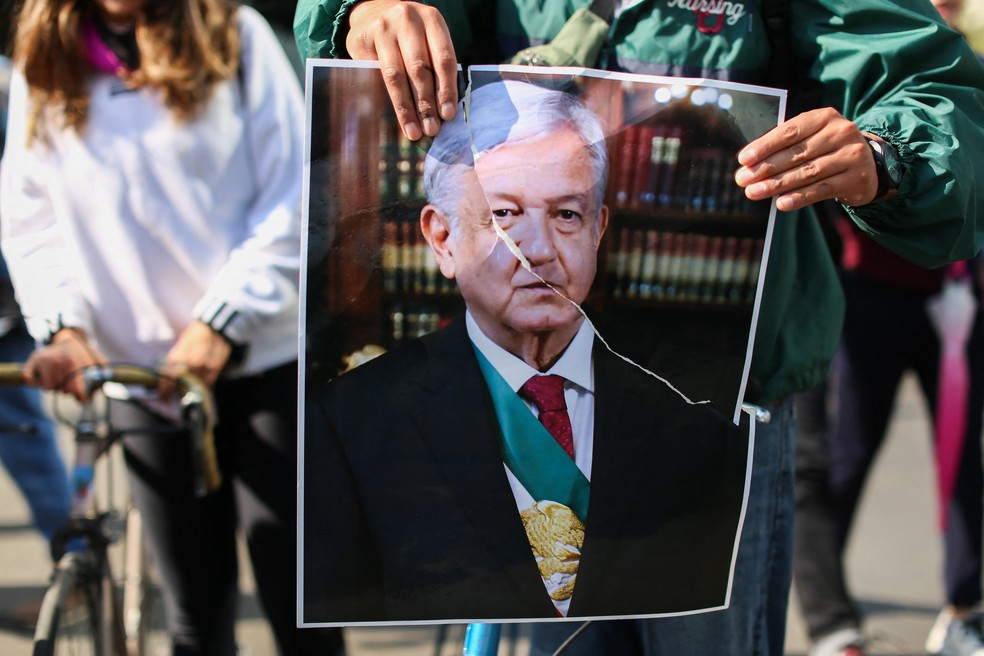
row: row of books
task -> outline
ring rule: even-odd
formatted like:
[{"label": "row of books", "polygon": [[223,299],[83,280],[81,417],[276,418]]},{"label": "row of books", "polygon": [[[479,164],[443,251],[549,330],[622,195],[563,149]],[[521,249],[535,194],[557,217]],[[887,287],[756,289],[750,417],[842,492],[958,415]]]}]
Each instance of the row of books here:
[{"label": "row of books", "polygon": [[438,329],[445,322],[437,308],[425,306],[415,307],[396,303],[391,308],[388,314],[388,330],[392,345],[395,345],[407,340],[423,336]]},{"label": "row of books", "polygon": [[396,121],[388,116],[379,120],[379,130],[380,152],[378,186],[379,200],[384,203],[400,200],[424,200],[423,168],[426,153],[421,145],[410,141],[398,127]]},{"label": "row of books", "polygon": [[634,228],[622,228],[612,240],[606,266],[611,296],[616,299],[636,299],[647,301],[683,302],[713,304],[751,304],[754,300],[764,245],[763,239],[701,234],[666,232]]},{"label": "row of books", "polygon": [[686,148],[683,128],[679,126],[639,124],[626,127],[619,135],[611,166],[612,203],[615,209],[643,212],[659,210],[692,213],[744,214],[753,211],[753,203],[746,198],[733,179],[737,164],[734,153],[724,148],[705,147]]},{"label": "row of books", "polygon": [[381,264],[384,293],[396,295],[420,294],[435,295],[451,295],[457,293],[457,288],[453,280],[449,280],[441,274],[436,260],[422,234],[416,221],[400,221],[388,220],[382,222],[383,236],[381,248]]}]

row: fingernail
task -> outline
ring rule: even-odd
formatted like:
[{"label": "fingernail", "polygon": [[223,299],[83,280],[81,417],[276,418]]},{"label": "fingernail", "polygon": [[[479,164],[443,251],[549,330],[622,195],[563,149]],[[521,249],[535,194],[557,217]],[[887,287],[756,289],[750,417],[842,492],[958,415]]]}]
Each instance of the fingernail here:
[{"label": "fingernail", "polygon": [[440,110],[440,115],[444,121],[451,120],[454,116],[456,109],[455,104],[448,102],[442,104]]},{"label": "fingernail", "polygon": [[414,141],[420,139],[422,135],[420,127],[416,123],[410,122],[404,125],[404,130],[405,134],[409,140]]},{"label": "fingernail", "polygon": [[740,186],[746,186],[747,182],[752,178],[752,174],[747,168],[743,167],[744,168],[739,169],[735,175],[735,179],[736,183]]},{"label": "fingernail", "polygon": [[754,149],[748,148],[744,148],[738,155],[738,160],[741,165],[746,166],[754,162],[755,157],[755,153]]},{"label": "fingernail", "polygon": [[752,200],[759,200],[767,194],[767,189],[765,183],[756,183],[746,187],[745,193],[748,198]]},{"label": "fingernail", "polygon": [[435,118],[428,117],[423,120],[423,127],[424,133],[428,136],[435,136],[438,132],[440,128],[440,124]]},{"label": "fingernail", "polygon": [[781,211],[788,211],[792,209],[793,205],[793,200],[787,196],[782,196],[777,199],[776,204],[777,209]]}]

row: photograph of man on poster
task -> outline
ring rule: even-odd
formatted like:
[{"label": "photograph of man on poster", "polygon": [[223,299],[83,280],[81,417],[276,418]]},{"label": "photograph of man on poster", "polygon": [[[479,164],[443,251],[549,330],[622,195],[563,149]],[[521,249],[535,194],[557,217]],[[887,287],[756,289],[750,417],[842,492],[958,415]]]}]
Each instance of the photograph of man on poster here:
[{"label": "photograph of man on poster", "polygon": [[657,375],[610,351],[581,307],[597,274],[599,244],[610,220],[604,197],[609,165],[602,121],[573,94],[528,82],[499,80],[471,90],[466,104],[435,138],[423,167],[427,204],[420,213],[420,227],[444,277],[455,279],[467,311],[444,328],[402,345],[306,394],[302,475],[301,624],[659,615],[726,607],[747,472],[748,434],[709,404],[685,396]]}]

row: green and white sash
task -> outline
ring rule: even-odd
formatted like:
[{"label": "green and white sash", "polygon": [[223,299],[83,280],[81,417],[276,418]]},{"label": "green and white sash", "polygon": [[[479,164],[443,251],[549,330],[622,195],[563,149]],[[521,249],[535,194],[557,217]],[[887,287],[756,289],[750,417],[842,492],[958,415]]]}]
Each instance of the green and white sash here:
[{"label": "green and white sash", "polygon": [[476,348],[475,352],[492,398],[502,437],[500,447],[504,463],[534,500],[534,505],[520,513],[533,553],[548,593],[555,602],[562,602],[572,597],[584,538],[590,492],[590,483],[574,462],[487,359]]}]

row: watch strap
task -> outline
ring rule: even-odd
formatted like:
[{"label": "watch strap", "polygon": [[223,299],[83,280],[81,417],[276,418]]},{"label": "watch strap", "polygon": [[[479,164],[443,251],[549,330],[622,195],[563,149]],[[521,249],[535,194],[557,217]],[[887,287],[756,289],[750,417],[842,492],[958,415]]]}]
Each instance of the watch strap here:
[{"label": "watch strap", "polygon": [[[865,138],[870,148],[875,162],[877,179],[877,188],[873,202],[886,200],[894,195],[898,188],[898,180],[893,178],[888,159],[892,156],[896,161],[898,157],[892,144],[884,140],[871,135],[865,134]],[[888,148],[892,150],[891,154],[888,153]]]}]

